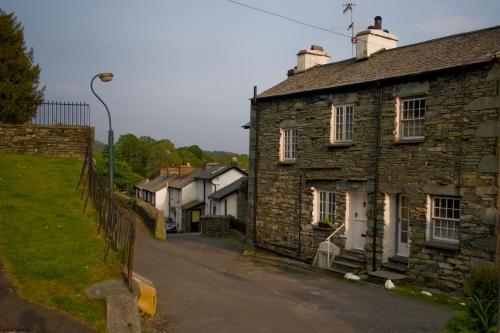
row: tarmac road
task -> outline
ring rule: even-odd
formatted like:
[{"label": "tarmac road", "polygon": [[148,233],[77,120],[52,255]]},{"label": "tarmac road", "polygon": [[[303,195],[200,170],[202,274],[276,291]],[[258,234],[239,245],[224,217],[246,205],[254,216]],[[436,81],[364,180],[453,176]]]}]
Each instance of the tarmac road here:
[{"label": "tarmac road", "polygon": [[403,297],[374,286],[352,283],[342,279],[278,262],[263,261],[255,258],[242,256],[243,247],[235,241],[214,239],[192,234],[168,234],[168,241],[159,241],[151,238],[138,228],[135,261],[135,271],[153,281],[158,293],[157,310],[156,316],[142,324],[145,331],[182,333],[193,332],[207,333],[244,332],[408,332],[438,332],[452,316],[451,311],[419,301]]}]

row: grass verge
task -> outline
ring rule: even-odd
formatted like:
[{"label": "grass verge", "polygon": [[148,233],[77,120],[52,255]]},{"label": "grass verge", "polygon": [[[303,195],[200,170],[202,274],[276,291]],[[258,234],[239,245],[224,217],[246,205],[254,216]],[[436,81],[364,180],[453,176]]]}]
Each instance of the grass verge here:
[{"label": "grass verge", "polygon": [[432,296],[426,296],[421,293],[424,289],[416,286],[410,285],[403,285],[399,285],[394,289],[392,291],[400,295],[424,301],[433,304],[446,307],[452,310],[457,311],[463,311],[464,307],[460,304],[461,301],[450,297],[445,294],[439,293],[432,291]]},{"label": "grass verge", "polygon": [[118,261],[110,255],[107,263],[103,262],[104,240],[97,235],[96,211],[90,206],[83,213],[83,201],[75,190],[80,174],[82,162],[78,160],[2,153],[0,159],[0,255],[20,295],[35,303],[61,311],[86,322],[102,332],[105,328],[105,310],[103,301],[92,301],[87,299],[83,290],[94,283],[111,278],[119,278]]}]

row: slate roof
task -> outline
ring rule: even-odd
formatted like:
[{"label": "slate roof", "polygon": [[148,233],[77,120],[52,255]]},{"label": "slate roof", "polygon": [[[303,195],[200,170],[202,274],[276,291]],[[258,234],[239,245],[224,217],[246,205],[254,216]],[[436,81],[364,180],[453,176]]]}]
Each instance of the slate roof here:
[{"label": "slate roof", "polygon": [[182,209],[188,210],[196,207],[203,204],[203,202],[198,200],[193,200],[189,202],[182,205]]},{"label": "slate roof", "polygon": [[241,185],[246,179],[246,177],[243,177],[228,185],[213,193],[208,197],[211,199],[220,200],[235,192],[239,189]]},{"label": "slate roof", "polygon": [[271,97],[288,95],[296,93],[320,90],[352,85],[385,79],[413,75],[461,66],[491,61],[494,53],[500,50],[500,25],[489,28],[440,38],[387,50],[380,51],[363,60],[357,60],[353,58],[312,68],[303,72],[293,75],[275,86],[258,95],[257,98],[261,99]]},{"label": "slate roof", "polygon": [[193,181],[194,181],[194,174],[189,174],[191,175],[183,176],[172,176],[172,178],[170,182],[169,183],[169,187],[180,189],[184,188],[186,186]]},{"label": "slate roof", "polygon": [[139,189],[143,189],[144,188],[144,184],[145,186],[149,181],[149,179],[145,179],[139,182],[140,183],[135,184],[135,187]]},{"label": "slate roof", "polygon": [[218,165],[216,166],[211,167],[207,170],[204,170],[200,171],[194,175],[195,180],[196,179],[202,179],[209,180],[214,178],[222,174],[231,169],[236,169],[245,174],[247,174],[246,173],[234,165],[227,166],[223,165]]},{"label": "slate roof", "polygon": [[152,192],[156,192],[167,186],[168,182],[168,175],[161,175],[147,182],[140,182],[140,183],[135,186],[137,187]]}]

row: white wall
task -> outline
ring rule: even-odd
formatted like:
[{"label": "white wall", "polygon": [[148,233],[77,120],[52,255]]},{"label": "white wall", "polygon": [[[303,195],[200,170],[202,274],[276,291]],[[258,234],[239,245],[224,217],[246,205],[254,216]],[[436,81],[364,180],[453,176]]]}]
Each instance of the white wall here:
[{"label": "white wall", "polygon": [[245,175],[236,169],[231,169],[216,177],[211,180],[212,183],[217,185],[217,190],[219,190],[228,185],[241,178],[245,176]]},{"label": "white wall", "polygon": [[227,215],[231,215],[235,217],[239,216],[238,215],[237,206],[238,193],[236,192],[220,200],[212,200],[212,208],[214,204],[216,207],[216,215],[226,215],[225,210],[225,201],[227,204]]},{"label": "white wall", "polygon": [[168,208],[167,193],[167,187],[164,188],[156,192],[155,193],[155,207],[160,210],[161,210],[165,213],[165,217],[166,216],[168,212]]},{"label": "white wall", "polygon": [[197,182],[199,181],[194,181],[189,184],[182,189],[182,201],[181,199],[182,204],[184,204],[194,200],[200,200],[198,190],[198,186]]},{"label": "white wall", "polygon": [[[178,231],[182,230],[182,211],[181,207],[182,203],[181,198],[181,190],[179,189],[173,188],[169,188],[170,192],[170,205],[171,211],[169,212],[169,216],[173,219],[175,220],[176,226]],[[175,211],[175,217],[172,213],[172,209],[176,210]]]},{"label": "white wall", "polygon": [[389,257],[395,255],[396,233],[396,203],[397,198],[395,194],[386,194],[384,201],[384,227],[383,250],[383,262],[387,262]]}]

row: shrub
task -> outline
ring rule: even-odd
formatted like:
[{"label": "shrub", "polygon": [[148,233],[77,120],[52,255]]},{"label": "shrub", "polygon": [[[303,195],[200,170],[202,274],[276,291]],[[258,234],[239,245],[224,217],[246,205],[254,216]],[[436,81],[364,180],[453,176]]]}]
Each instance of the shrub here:
[{"label": "shrub", "polygon": [[490,267],[488,268],[482,268],[473,270],[471,276],[467,281],[465,290],[467,298],[465,311],[458,313],[454,319],[447,324],[447,332],[477,332],[492,333],[496,332],[498,309],[498,293],[500,278],[500,269],[497,267]]}]

